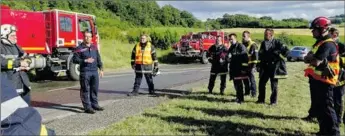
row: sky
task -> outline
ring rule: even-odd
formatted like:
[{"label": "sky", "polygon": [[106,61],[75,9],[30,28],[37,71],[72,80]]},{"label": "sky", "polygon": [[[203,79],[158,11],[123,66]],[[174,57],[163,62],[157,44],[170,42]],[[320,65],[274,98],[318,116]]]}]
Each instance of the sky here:
[{"label": "sky", "polygon": [[344,1],[183,1],[156,1],[161,7],[165,5],[169,4],[181,10],[185,10],[190,12],[197,18],[204,21],[208,18],[215,19],[221,17],[226,13],[231,14],[245,14],[256,17],[266,16],[270,16],[274,19],[279,20],[289,18],[303,18],[311,20],[318,16],[328,16],[326,17],[342,14],[344,14]]}]

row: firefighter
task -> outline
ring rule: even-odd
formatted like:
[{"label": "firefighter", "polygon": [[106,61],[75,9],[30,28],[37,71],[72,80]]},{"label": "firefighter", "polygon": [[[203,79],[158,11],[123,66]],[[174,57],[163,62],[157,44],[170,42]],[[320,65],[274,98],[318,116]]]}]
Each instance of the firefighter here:
[{"label": "firefighter", "polygon": [[278,87],[278,79],[285,78],[287,77],[286,65],[285,64],[285,59],[288,54],[289,50],[284,44],[277,39],[274,38],[274,30],[269,28],[265,30],[264,37],[265,39],[261,44],[259,51],[259,62],[260,60],[259,67],[259,94],[257,103],[261,104],[265,103],[266,85],[266,84],[270,78],[272,93],[270,99],[270,105],[276,105],[277,103]]},{"label": "firefighter", "polygon": [[315,111],[317,119],[319,123],[319,132],[316,134],[323,135],[340,135],[339,129],[339,125],[337,122],[337,118],[336,113],[334,109],[333,90],[337,83],[339,75],[340,67],[339,56],[337,50],[337,45],[328,33],[331,22],[328,18],[324,17],[318,17],[313,20],[311,24],[310,29],[312,29],[313,37],[317,40],[313,47],[312,51],[308,53],[304,60],[309,66],[305,70],[305,76],[309,77],[310,88],[314,95],[312,100],[315,106]]},{"label": "firefighter", "polygon": [[219,75],[221,80],[220,87],[220,94],[223,95],[224,95],[224,91],[226,87],[226,76],[228,71],[227,55],[227,49],[223,43],[222,42],[222,38],[221,36],[217,36],[216,44],[212,45],[209,49],[207,55],[208,59],[209,57],[209,62],[212,64],[211,69],[209,83],[208,85],[209,93],[212,93],[213,87],[214,89],[214,84],[217,76]]},{"label": "firefighter", "polygon": [[139,88],[142,80],[143,75],[145,76],[146,80],[149,90],[149,94],[151,95],[155,95],[153,79],[153,71],[158,68],[158,62],[156,54],[156,51],[153,45],[148,40],[149,37],[145,34],[140,35],[140,42],[135,45],[132,51],[131,60],[131,65],[133,70],[135,70],[135,80],[133,90],[131,93],[127,94],[129,96],[134,96],[138,95]]},{"label": "firefighter", "polygon": [[81,100],[86,114],[87,113],[94,114],[96,109],[98,111],[103,111],[104,109],[103,107],[99,106],[98,101],[99,78],[104,76],[103,75],[103,66],[99,52],[99,51],[95,45],[91,43],[92,37],[92,33],[87,30],[83,32],[84,37],[84,41],[76,48],[74,53],[73,60],[74,63],[80,64],[80,84],[81,88],[80,90],[80,94]]},{"label": "firefighter", "polygon": [[24,59],[25,55],[24,51],[17,44],[17,39],[16,32],[17,30],[15,26],[8,24],[5,24],[1,25],[1,43],[0,47],[1,67],[1,73],[5,74],[7,77],[14,85],[18,94],[26,101],[29,106],[30,104],[31,98],[30,94],[30,90],[31,90],[29,78],[26,72],[30,69],[29,66],[31,61],[28,59]]},{"label": "firefighter", "polygon": [[8,79],[6,74],[1,73],[1,110],[1,129],[0,131],[1,135],[41,135],[50,136],[55,135],[55,131],[47,128],[42,123],[42,119],[39,113],[35,108],[31,107],[19,96],[10,80]]},{"label": "firefighter", "polygon": [[345,72],[344,68],[345,64],[345,46],[339,40],[339,31],[335,28],[331,27],[333,28],[330,28],[329,32],[332,38],[337,44],[340,57],[340,69],[341,67],[339,78],[338,77],[338,82],[334,89],[333,93],[334,107],[337,117],[337,122],[340,126],[341,121],[342,121],[341,117],[342,117],[343,106],[343,102],[342,98],[344,93],[345,86]]},{"label": "firefighter", "polygon": [[248,74],[249,78],[245,80],[244,79],[245,89],[245,95],[250,95],[250,93],[252,97],[256,97],[256,87],[255,76],[254,76],[256,65],[258,61],[258,47],[256,43],[251,40],[249,31],[244,31],[242,34],[242,43],[247,47],[248,61]]},{"label": "firefighter", "polygon": [[236,92],[236,102],[240,104],[245,101],[244,100],[243,84],[243,80],[248,78],[247,74],[248,64],[248,59],[246,47],[242,44],[238,42],[237,41],[237,36],[235,33],[231,33],[229,36],[231,45],[228,51],[229,71],[230,69],[229,75],[230,73],[230,80],[233,80],[234,85]]}]

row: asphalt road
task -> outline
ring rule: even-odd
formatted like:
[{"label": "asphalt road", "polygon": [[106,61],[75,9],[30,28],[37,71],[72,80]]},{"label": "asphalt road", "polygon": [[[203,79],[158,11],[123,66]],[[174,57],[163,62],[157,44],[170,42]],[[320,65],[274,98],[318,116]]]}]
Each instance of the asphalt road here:
[{"label": "asphalt road", "polygon": [[[55,104],[60,104],[73,103],[80,102],[79,90],[80,90],[79,82],[67,81],[50,81],[52,82],[38,83],[34,84],[33,87],[35,89],[41,89],[41,91],[32,91],[32,98],[33,106],[41,107],[44,106],[49,106]],[[165,65],[160,68],[161,74],[154,78],[155,89],[163,89],[170,88],[187,84],[191,83],[208,78],[209,74],[210,65],[194,64],[186,64],[182,65]],[[126,94],[132,91],[135,76],[133,70],[129,70],[118,73],[113,73],[106,75],[100,80],[99,95],[99,100],[106,100],[110,99],[126,97]],[[140,92],[147,93],[147,86],[145,78],[143,76]]]},{"label": "asphalt road", "polygon": [[[143,95],[136,97],[128,97],[126,94],[132,91],[135,76],[133,70],[127,70],[115,73],[108,73],[100,80],[100,84],[98,98],[101,106],[105,106],[106,110],[92,115],[83,113],[80,98],[80,88],[78,82],[66,81],[55,81],[38,83],[34,83],[35,89],[41,89],[41,91],[34,91],[31,93],[32,97],[32,104],[39,111],[48,127],[55,129],[59,135],[76,134],[84,134],[90,131],[107,126],[126,117],[142,112],[144,109],[155,106],[160,103],[168,99],[166,96],[183,95],[188,93],[188,89],[206,82],[209,77],[210,65],[196,64],[183,64],[181,65],[163,65],[160,68],[162,74],[154,78],[155,89],[158,94],[163,94],[165,97],[151,97],[148,95],[147,86],[145,78],[143,78],[140,91]],[[95,124],[93,123],[89,123],[90,121],[99,122]]]}]

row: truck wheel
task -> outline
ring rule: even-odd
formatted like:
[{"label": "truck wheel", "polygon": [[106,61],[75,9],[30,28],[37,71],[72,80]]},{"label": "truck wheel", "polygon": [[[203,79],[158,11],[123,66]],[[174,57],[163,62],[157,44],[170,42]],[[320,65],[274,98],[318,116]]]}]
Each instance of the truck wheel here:
[{"label": "truck wheel", "polygon": [[208,64],[208,59],[206,55],[207,53],[205,50],[202,54],[201,58],[200,59],[200,60],[202,64]]},{"label": "truck wheel", "polygon": [[80,70],[80,65],[78,64],[74,64],[76,63],[68,62],[70,63],[69,67],[69,71],[68,69],[67,73],[70,79],[75,80],[73,81],[77,81],[79,80]]}]

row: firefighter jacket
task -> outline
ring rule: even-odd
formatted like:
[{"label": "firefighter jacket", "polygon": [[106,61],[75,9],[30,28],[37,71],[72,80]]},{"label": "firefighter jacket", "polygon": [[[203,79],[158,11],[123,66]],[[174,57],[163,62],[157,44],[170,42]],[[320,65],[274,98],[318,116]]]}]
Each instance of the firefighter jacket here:
[{"label": "firefighter jacket", "polygon": [[[331,54],[328,55],[326,59],[322,60],[322,62],[319,66],[315,67],[311,65],[310,65],[304,70],[305,72],[305,76],[308,76],[316,80],[318,80],[327,84],[333,85],[337,85],[340,72],[340,60],[339,55],[336,51],[336,53],[334,56]],[[319,51],[320,47],[325,46],[325,44],[331,44],[337,47],[337,46],[334,40],[330,38],[327,38],[322,40],[315,42],[317,43],[313,45],[313,48],[311,52],[314,54]],[[331,59],[329,60],[328,58],[330,55]]]},{"label": "firefighter jacket", "polygon": [[40,136],[44,135],[48,136],[55,135],[54,131],[46,128],[42,123],[42,119],[39,113],[36,109],[32,107],[28,107],[27,103],[16,93],[16,91],[4,73],[1,73],[1,135],[33,135]]},{"label": "firefighter jacket", "polygon": [[[80,64],[80,72],[94,71],[98,71],[98,69],[103,70],[103,63],[102,63],[100,54],[98,50],[95,45],[91,44],[91,46],[89,47],[83,42],[75,49],[74,54],[72,59],[74,63],[79,64]],[[94,60],[94,62],[92,63],[88,63],[84,61],[89,58],[93,58]]]},{"label": "firefighter jacket", "polygon": [[26,72],[24,71],[19,70],[21,58],[24,56],[24,52],[19,46],[15,44],[13,45],[6,43],[1,40],[0,50],[1,66],[1,73],[6,75],[7,77],[15,87],[18,94],[24,95],[28,93],[31,89],[30,85],[30,81],[28,76]]},{"label": "firefighter jacket", "polygon": [[274,78],[279,79],[287,78],[286,62],[285,61],[287,56],[289,52],[289,50],[282,42],[277,39],[272,38],[271,40],[266,40],[261,43],[259,51],[259,77],[261,77],[264,73],[269,75]]},{"label": "firefighter jacket", "polygon": [[258,47],[256,43],[250,40],[249,42],[243,44],[245,45],[247,49],[248,59],[248,68],[251,69],[255,68],[257,63],[258,63]]},{"label": "firefighter jacket", "polygon": [[156,51],[153,45],[149,42],[143,44],[141,43],[137,43],[134,47],[132,51],[131,60],[131,66],[134,66],[135,72],[138,73],[153,73],[153,65],[156,69],[158,66],[158,62],[156,54]]},{"label": "firefighter jacket", "polygon": [[345,45],[338,40],[338,41],[336,41],[338,45],[338,47],[340,58],[340,67],[341,69],[340,74],[338,79],[338,83],[337,86],[344,86],[345,84]]},{"label": "firefighter jacket", "polygon": [[211,68],[211,74],[227,74],[228,70],[227,54],[228,52],[227,47],[226,49],[225,45],[214,45],[210,47],[207,53],[207,57],[210,58],[209,60],[212,65]]},{"label": "firefighter jacket", "polygon": [[248,78],[248,72],[249,74],[248,67],[248,57],[246,47],[242,44],[237,42],[237,43],[231,45],[228,51],[229,68],[230,80],[235,80],[244,79]]}]

